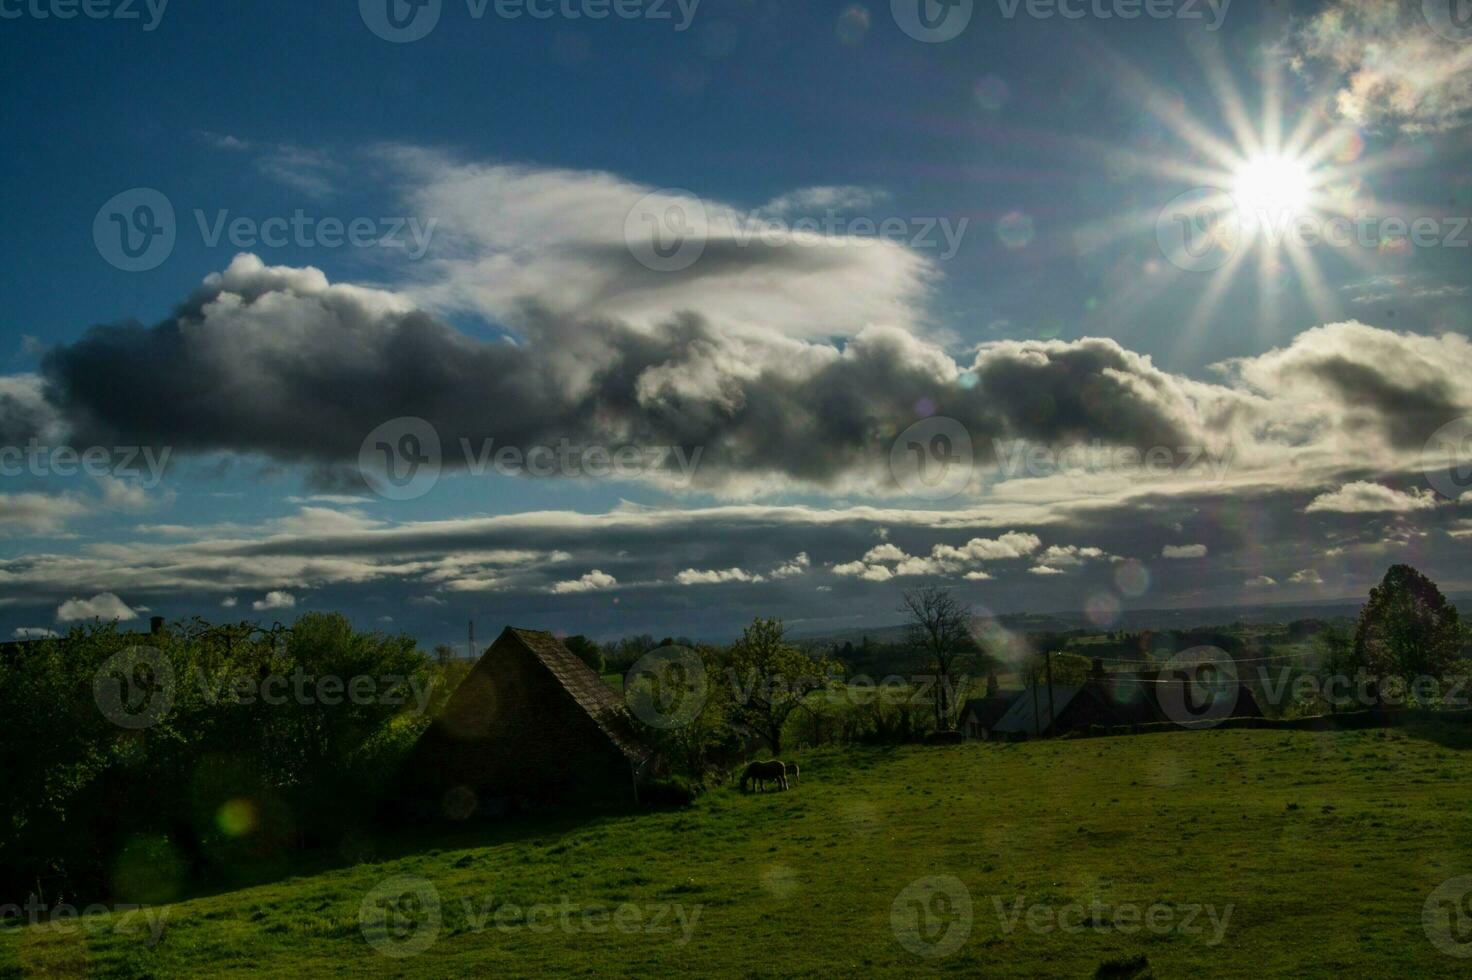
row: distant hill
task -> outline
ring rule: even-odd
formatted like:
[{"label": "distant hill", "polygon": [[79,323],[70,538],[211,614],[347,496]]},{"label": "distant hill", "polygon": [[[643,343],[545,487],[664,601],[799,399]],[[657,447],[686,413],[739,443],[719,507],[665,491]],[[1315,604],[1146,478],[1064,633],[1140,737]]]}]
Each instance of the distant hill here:
[{"label": "distant hill", "polygon": [[[1129,631],[1152,630],[1188,630],[1222,628],[1237,625],[1287,624],[1295,620],[1314,619],[1329,620],[1344,619],[1353,620],[1358,614],[1363,601],[1332,600],[1319,603],[1268,604],[1247,606],[1126,610],[1115,623],[1103,626],[1094,623],[1082,612],[1015,613],[998,615],[997,619],[1005,628],[1019,632],[1063,632],[1082,629],[1104,629]],[[878,626],[807,632],[795,629],[789,635],[794,639],[809,643],[829,642],[858,644],[866,635],[872,642],[889,643],[904,641],[906,628],[903,622]],[[1472,596],[1450,597],[1464,617],[1472,616]]]}]

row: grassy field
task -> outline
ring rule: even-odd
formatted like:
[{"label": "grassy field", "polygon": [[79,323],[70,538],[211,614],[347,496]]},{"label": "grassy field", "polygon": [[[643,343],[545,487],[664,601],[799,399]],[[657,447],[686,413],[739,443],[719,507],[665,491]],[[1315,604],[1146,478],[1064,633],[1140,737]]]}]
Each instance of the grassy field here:
[{"label": "grassy field", "polygon": [[[837,752],[804,756],[802,785],[785,794],[712,793],[688,810],[572,821],[523,820],[379,846],[378,860],[167,906],[163,938],[151,947],[141,919],[122,935],[104,918],[82,928],[45,924],[0,933],[0,975],[240,976],[657,975],[839,976],[939,972],[1000,977],[1093,976],[1101,961],[1144,954],[1157,977],[1466,977],[1472,965],[1437,948],[1422,923],[1423,904],[1445,879],[1472,873],[1472,763],[1465,737],[1433,732],[1220,731],[1048,742]],[[392,877],[420,890],[420,904],[402,903],[400,930],[380,931],[373,889]],[[402,956],[385,956],[364,935],[365,897],[369,936]]]}]

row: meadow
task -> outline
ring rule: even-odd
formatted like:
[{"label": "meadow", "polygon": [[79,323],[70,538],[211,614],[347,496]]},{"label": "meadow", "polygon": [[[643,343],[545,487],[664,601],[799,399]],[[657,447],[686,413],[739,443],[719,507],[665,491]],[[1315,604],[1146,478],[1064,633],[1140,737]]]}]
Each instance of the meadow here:
[{"label": "meadow", "polygon": [[[933,972],[1002,977],[1133,976],[1443,977],[1467,976],[1468,966],[1423,926],[1423,906],[1443,881],[1472,872],[1472,740],[1465,729],[1428,728],[1327,733],[1257,730],[1205,731],[1003,744],[822,750],[803,754],[801,782],[787,793],[746,794],[720,787],[685,809],[574,818],[529,817],[370,841],[296,869],[295,876],[149,910],[163,923],[155,941],[141,916],[124,927],[116,914],[0,930],[0,976],[184,977],[204,974],[330,976],[562,975],[905,976]],[[417,900],[379,906],[385,880],[390,892],[419,889]]]}]

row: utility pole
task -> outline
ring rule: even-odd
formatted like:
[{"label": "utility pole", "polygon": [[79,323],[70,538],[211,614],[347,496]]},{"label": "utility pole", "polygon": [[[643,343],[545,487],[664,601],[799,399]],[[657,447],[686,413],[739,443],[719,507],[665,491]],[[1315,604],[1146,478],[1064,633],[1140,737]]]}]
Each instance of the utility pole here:
[{"label": "utility pole", "polygon": [[1046,672],[1048,688],[1048,699],[1050,719],[1049,728],[1051,732],[1055,719],[1053,696],[1053,677],[1051,667],[1051,652],[1050,648],[1045,654],[1046,662]]},{"label": "utility pole", "polygon": [[475,661],[474,619],[473,618],[468,621],[468,654],[471,661]]}]

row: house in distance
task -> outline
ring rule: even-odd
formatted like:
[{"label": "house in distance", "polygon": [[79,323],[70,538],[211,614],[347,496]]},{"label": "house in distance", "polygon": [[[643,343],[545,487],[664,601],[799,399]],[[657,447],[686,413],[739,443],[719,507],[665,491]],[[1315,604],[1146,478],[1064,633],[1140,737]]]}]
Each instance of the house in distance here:
[{"label": "house in distance", "polygon": [[414,815],[464,819],[476,813],[500,813],[510,809],[565,805],[590,808],[616,807],[637,803],[639,785],[655,756],[636,736],[621,698],[552,633],[507,627],[469,672],[410,753],[401,776],[402,795]]}]

